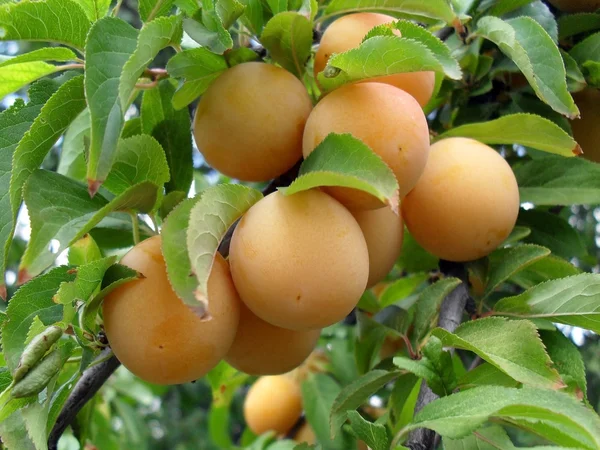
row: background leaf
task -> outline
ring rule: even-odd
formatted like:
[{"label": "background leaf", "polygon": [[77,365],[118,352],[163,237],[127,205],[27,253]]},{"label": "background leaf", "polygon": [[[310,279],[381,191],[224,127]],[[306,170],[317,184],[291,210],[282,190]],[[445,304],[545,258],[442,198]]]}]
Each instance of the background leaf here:
[{"label": "background leaf", "polygon": [[353,431],[359,439],[363,440],[368,446],[374,450],[388,450],[390,445],[388,433],[384,425],[372,423],[366,420],[356,411],[348,411],[348,418]]},{"label": "background leaf", "polygon": [[585,367],[582,357],[578,349],[573,342],[559,331],[554,331],[540,330],[540,336],[556,368],[567,385],[569,390],[575,394],[578,398],[586,398],[587,394],[587,387]]},{"label": "background leaf", "polygon": [[138,8],[141,19],[145,22],[151,21],[153,19],[157,17],[163,16],[169,13],[174,4],[174,0],[138,0]]},{"label": "background leaf", "polygon": [[333,0],[325,10],[326,17],[329,15],[353,12],[372,11],[376,11],[386,13],[403,13],[435,19],[443,20],[447,23],[451,23],[457,18],[449,3],[443,0],[432,0],[425,2],[418,0],[395,0],[391,1],[387,0]]}]

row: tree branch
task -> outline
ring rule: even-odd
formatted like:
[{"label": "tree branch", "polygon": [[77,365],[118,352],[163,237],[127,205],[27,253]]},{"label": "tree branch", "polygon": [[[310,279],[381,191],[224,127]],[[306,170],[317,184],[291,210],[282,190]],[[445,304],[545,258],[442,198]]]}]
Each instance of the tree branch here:
[{"label": "tree branch", "polygon": [[73,421],[78,413],[89,400],[93,397],[106,381],[113,372],[119,367],[120,363],[114,355],[109,357],[111,349],[107,347],[101,353],[98,359],[109,358],[85,370],[65,403],[49,436],[48,441],[48,450],[57,450],[59,438]]},{"label": "tree branch", "polygon": [[[445,275],[459,277],[463,282],[458,286],[446,297],[441,306],[438,322],[438,326],[452,332],[456,329],[461,322],[463,312],[469,296],[466,270],[463,264],[449,262],[447,261],[440,261],[440,269]],[[412,450],[430,450],[434,448],[436,433],[432,430],[424,428],[419,428],[410,433],[406,446]],[[428,404],[439,398],[435,393],[433,393],[425,381],[423,381],[416,404],[415,415]]]}]

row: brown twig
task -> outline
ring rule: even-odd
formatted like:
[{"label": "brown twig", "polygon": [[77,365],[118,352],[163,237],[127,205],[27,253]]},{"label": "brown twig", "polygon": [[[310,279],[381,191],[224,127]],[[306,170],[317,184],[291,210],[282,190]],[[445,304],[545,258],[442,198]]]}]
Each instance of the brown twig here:
[{"label": "brown twig", "polygon": [[57,450],[60,437],[72,422],[83,407],[97,392],[104,384],[113,372],[119,367],[120,363],[118,359],[114,356],[109,356],[112,352],[110,348],[106,347],[100,354],[98,359],[107,358],[107,359],[85,370],[71,393],[65,403],[53,427],[48,439],[48,450]]},{"label": "brown twig", "polygon": [[[457,328],[461,321],[466,303],[469,296],[466,270],[463,264],[453,263],[445,261],[440,261],[440,269],[446,276],[455,276],[464,281],[459,285],[446,297],[441,306],[438,322],[438,326],[452,332]],[[424,428],[418,428],[411,432],[405,445],[412,450],[430,450],[434,448],[436,433],[432,430]],[[425,381],[423,381],[416,405],[415,410],[415,414],[417,413],[427,405],[439,398],[429,387]]]}]

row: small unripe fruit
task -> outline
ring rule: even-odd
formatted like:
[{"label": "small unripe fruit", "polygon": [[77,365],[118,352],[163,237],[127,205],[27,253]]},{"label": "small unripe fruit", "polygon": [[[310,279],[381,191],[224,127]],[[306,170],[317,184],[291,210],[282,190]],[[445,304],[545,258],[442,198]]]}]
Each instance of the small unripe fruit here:
[{"label": "small unripe fruit", "polygon": [[312,427],[306,421],[298,430],[294,436],[293,440],[299,443],[306,443],[312,445],[317,443],[316,436]]},{"label": "small unripe fruit", "polygon": [[600,0],[548,0],[551,4],[561,11],[566,12],[593,12],[600,8]]},{"label": "small unripe fruit", "polygon": [[[429,132],[426,119],[421,108],[414,98],[398,88],[383,83],[362,83],[344,86],[331,93],[318,103],[310,115],[305,128],[303,139],[303,153],[306,158],[329,133],[349,133],[366,144],[389,165],[398,180],[401,197],[405,196],[414,186],[424,170],[429,152]],[[333,187],[326,190],[350,209],[374,209],[384,206],[378,199],[360,191],[352,189]]]},{"label": "small unripe fruit", "polygon": [[[377,13],[356,13],[341,17],[330,24],[321,38],[318,50],[315,56],[314,67],[315,79],[318,73],[324,70],[330,57],[335,53],[341,53],[359,46],[366,35],[371,29],[377,26],[396,21],[395,17]],[[410,72],[372,78],[368,80],[389,84],[407,92],[415,98],[421,106],[426,105],[432,96],[435,84],[435,73],[427,70],[426,72]],[[400,31],[396,30],[396,34],[400,35]]]},{"label": "small unripe fruit", "polygon": [[234,342],[225,358],[228,363],[240,371],[253,375],[274,375],[288,372],[297,367],[308,357],[317,344],[320,334],[320,330],[291,330],[275,326],[261,319],[253,313],[242,303],[240,314],[240,320]]},{"label": "small unripe fruit", "polygon": [[285,435],[299,419],[302,413],[302,397],[300,388],[297,382],[289,375],[279,375],[261,377],[251,386],[246,397],[243,410],[245,420],[248,426],[255,434],[259,435],[268,431],[273,431],[279,435]]},{"label": "small unripe fruit", "polygon": [[312,107],[312,102],[303,84],[295,76],[283,69],[267,63],[249,62],[237,65],[229,69],[217,78],[203,95],[196,110],[194,122],[194,136],[200,151],[211,166],[227,176],[248,181],[264,181],[278,176],[293,166],[302,157],[301,142],[304,126]]},{"label": "small unripe fruit", "polygon": [[369,278],[367,283],[367,287],[372,287],[384,278],[389,273],[400,254],[402,247],[404,228],[403,222],[401,216],[395,213],[388,207],[375,210],[354,211],[353,215],[361,228],[366,241],[369,254]]},{"label": "small unripe fruit", "polygon": [[580,111],[580,119],[575,119],[570,121],[574,137],[583,150],[583,157],[589,160],[600,163],[600,89],[589,88],[573,94],[576,103]]},{"label": "small unripe fruit", "polygon": [[506,239],[514,227],[519,209],[519,195],[517,182],[510,166],[495,150],[473,139],[459,138],[448,138],[433,144],[427,166],[417,185],[402,202],[402,215],[410,232],[417,242],[434,255],[450,261],[465,261],[474,260],[487,255]]},{"label": "small unripe fruit", "polygon": [[217,253],[208,282],[209,310],[211,316],[210,320],[201,320],[174,292],[167,277],[166,268],[161,249],[161,237],[155,236],[138,244],[122,258],[121,263],[143,274],[144,278],[127,283],[113,290],[104,301],[103,312],[105,329],[112,349],[123,365],[140,378],[155,384],[175,384],[188,382],[201,378],[223,358],[232,344],[238,324],[240,301],[231,279],[227,262]]},{"label": "small unripe fruit", "polygon": [[349,211],[333,198],[318,190],[310,190],[288,196],[275,192],[256,203],[241,219],[233,234],[230,250],[230,260],[233,279],[241,298],[254,314],[273,325],[294,330],[323,328],[343,319],[357,304],[366,286],[369,271],[367,245],[358,224]]}]

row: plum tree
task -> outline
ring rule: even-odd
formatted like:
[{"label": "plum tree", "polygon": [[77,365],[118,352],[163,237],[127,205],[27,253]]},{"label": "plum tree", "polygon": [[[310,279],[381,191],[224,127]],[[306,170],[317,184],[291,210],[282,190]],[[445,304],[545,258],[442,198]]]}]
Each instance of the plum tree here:
[{"label": "plum tree", "polygon": [[202,320],[179,299],[169,283],[161,250],[161,238],[156,236],[140,242],[122,258],[121,263],[141,273],[144,278],[119,286],[104,299],[103,312],[106,333],[116,357],[134,374],[147,381],[159,384],[176,384],[192,381],[202,377],[223,358],[233,342],[238,324],[240,301],[232,281],[227,263],[218,253],[208,281],[210,320]]},{"label": "plum tree", "polygon": [[548,0],[551,4],[561,11],[568,12],[592,12],[600,8],[600,0]]},{"label": "plum tree", "polygon": [[353,211],[353,214],[359,225],[362,231],[366,241],[369,254],[369,278],[367,283],[367,287],[372,287],[380,281],[388,274],[399,256],[402,248],[404,229],[403,221],[400,215],[395,213],[389,207],[373,210]]},{"label": "plum tree", "polygon": [[244,417],[248,426],[254,433],[259,435],[268,431],[273,431],[281,435],[286,434],[294,425],[300,417],[303,410],[301,390],[296,380],[289,375],[261,376],[249,390],[245,399],[243,409]]},{"label": "plum tree", "polygon": [[369,269],[367,246],[359,225],[349,211],[333,198],[318,190],[310,190],[287,196],[275,191],[251,207],[241,219],[233,234],[230,249],[230,258],[233,280],[241,298],[254,314],[273,325],[294,330],[323,328],[344,318],[356,305],[366,286]]},{"label": "plum tree", "polygon": [[[336,90],[320,101],[309,116],[304,132],[303,141],[303,153],[306,158],[329,133],[350,133],[365,143],[389,165],[398,179],[401,197],[405,196],[414,186],[424,170],[429,152],[429,132],[426,119],[419,105],[413,97],[398,88],[386,84],[369,82],[344,86]],[[333,187],[326,190],[351,209],[375,209],[384,205],[374,197],[353,189]]]},{"label": "plum tree", "polygon": [[312,107],[312,102],[303,84],[291,73],[274,65],[256,62],[248,62],[233,67],[219,76],[202,96],[195,114],[194,123],[194,136],[199,149],[211,166],[228,176],[248,181],[264,181],[278,176],[294,165],[302,157],[301,142],[304,126]]},{"label": "plum tree", "polygon": [[[334,54],[343,52],[359,46],[366,34],[376,26],[396,21],[395,17],[377,13],[356,13],[344,16],[331,23],[323,34],[314,62],[314,73],[316,79],[318,73],[324,70],[330,57]],[[372,81],[386,83],[399,88],[409,93],[423,106],[427,104],[433,93],[435,82],[434,72],[427,71],[425,72],[412,72],[396,74],[368,79]],[[399,36],[400,32],[396,30]]]},{"label": "plum tree", "polygon": [[592,88],[588,88],[580,92],[575,93],[573,96],[580,111],[580,119],[575,119],[570,121],[572,128],[574,138],[582,148],[584,157],[595,162],[600,162],[600,127],[598,127],[598,117],[600,117],[600,90]]},{"label": "plum tree", "polygon": [[288,372],[300,365],[310,354],[315,347],[320,335],[320,329],[310,330],[291,330],[275,326],[261,319],[253,313],[242,303],[240,314],[240,319],[235,339],[225,359],[231,365],[239,370],[252,375],[274,375]]},{"label": "plum tree", "polygon": [[317,443],[316,436],[313,429],[308,422],[306,422],[298,429],[293,438],[296,442],[301,443],[306,443],[310,445],[313,445]]},{"label": "plum tree", "polygon": [[402,215],[409,230],[417,242],[434,255],[450,261],[469,261],[485,256],[495,249],[511,232],[515,224],[519,208],[519,194],[516,179],[508,163],[493,149],[473,139],[461,138],[450,138],[441,140],[433,145],[425,171],[415,187],[402,202]]}]

